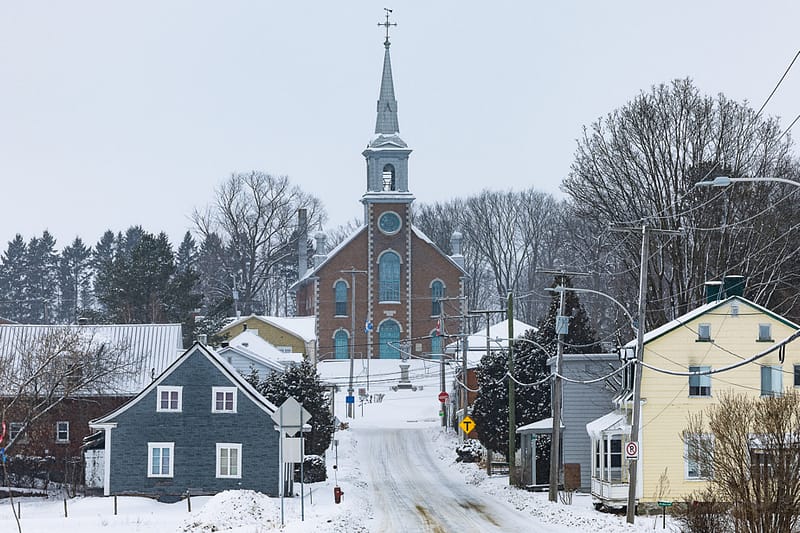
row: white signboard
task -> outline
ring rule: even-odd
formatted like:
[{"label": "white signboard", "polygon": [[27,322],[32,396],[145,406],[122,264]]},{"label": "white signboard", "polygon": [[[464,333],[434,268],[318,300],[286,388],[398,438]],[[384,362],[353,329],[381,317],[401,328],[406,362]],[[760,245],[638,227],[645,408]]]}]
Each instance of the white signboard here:
[{"label": "white signboard", "polygon": [[626,443],[625,448],[626,459],[635,460],[639,458],[639,446],[637,441],[630,441]]},{"label": "white signboard", "polygon": [[302,426],[306,424],[311,418],[311,414],[296,401],[293,397],[289,397],[271,416],[272,420],[278,425],[281,426],[284,432],[290,434],[294,434],[301,430]]},{"label": "white signboard", "polygon": [[303,461],[304,451],[304,439],[299,437],[298,438],[284,437],[283,442],[283,458],[282,456],[283,463],[300,463]]}]

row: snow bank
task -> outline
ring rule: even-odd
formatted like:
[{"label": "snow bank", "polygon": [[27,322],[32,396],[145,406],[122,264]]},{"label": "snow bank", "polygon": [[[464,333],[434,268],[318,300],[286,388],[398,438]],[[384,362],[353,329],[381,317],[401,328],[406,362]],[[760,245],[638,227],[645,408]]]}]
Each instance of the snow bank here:
[{"label": "snow bank", "polygon": [[275,499],[251,490],[232,490],[219,493],[206,502],[200,510],[184,521],[178,531],[186,533],[201,533],[225,531],[235,528],[247,526],[257,526],[263,530],[276,529],[280,528],[280,509]]}]

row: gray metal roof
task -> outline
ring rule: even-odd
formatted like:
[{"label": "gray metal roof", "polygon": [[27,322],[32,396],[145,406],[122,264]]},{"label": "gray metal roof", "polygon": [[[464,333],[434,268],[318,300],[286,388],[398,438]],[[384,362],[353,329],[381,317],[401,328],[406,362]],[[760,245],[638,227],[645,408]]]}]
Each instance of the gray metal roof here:
[{"label": "gray metal roof", "polygon": [[26,348],[34,345],[37,340],[50,331],[67,328],[74,331],[84,332],[89,337],[102,339],[117,346],[124,346],[137,368],[136,372],[109,384],[108,390],[100,392],[110,395],[134,395],[151,383],[154,377],[159,375],[183,353],[181,324],[135,324],[133,325],[0,325],[0,359],[24,357]]},{"label": "gray metal roof", "polygon": [[375,131],[376,134],[392,134],[399,133],[399,127],[397,111],[397,102],[395,98],[388,41],[385,44],[385,52],[379,99],[377,103],[377,115]]}]

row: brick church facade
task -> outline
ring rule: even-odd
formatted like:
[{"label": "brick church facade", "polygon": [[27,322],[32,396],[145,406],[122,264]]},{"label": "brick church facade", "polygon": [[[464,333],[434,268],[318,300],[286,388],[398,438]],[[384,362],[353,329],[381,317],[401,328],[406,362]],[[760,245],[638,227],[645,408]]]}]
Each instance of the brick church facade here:
[{"label": "brick church facade", "polygon": [[[363,153],[367,168],[367,189],[361,199],[364,209],[364,223],[351,236],[330,251],[326,249],[324,233],[316,234],[316,250],[311,268],[307,268],[301,255],[300,278],[294,287],[298,316],[316,316],[318,358],[349,358],[352,350],[356,358],[400,358],[401,351],[424,357],[442,353],[444,343],[437,326],[442,315],[461,315],[465,280],[459,233],[455,233],[451,242],[454,255],[448,256],[411,223],[411,205],[415,198],[409,189],[408,162],[411,149],[400,137],[389,50],[390,44],[387,35],[377,114],[375,133]],[[443,321],[451,330],[457,322]]]}]

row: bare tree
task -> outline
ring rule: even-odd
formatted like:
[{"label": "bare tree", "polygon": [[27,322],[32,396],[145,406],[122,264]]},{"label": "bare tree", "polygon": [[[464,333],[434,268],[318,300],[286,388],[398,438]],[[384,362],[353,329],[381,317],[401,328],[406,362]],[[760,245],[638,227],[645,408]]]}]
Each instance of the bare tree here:
[{"label": "bare tree", "polygon": [[[569,177],[561,187],[569,194],[576,216],[603,229],[617,224],[683,231],[680,235],[660,236],[654,233],[648,263],[648,323],[654,326],[690,310],[702,297],[702,282],[729,274],[745,274],[758,302],[783,312],[795,305],[780,288],[786,283],[797,286],[798,212],[795,192],[780,186],[735,187],[723,193],[692,188],[698,181],[719,175],[740,176],[797,177],[798,167],[791,154],[791,139],[783,136],[777,119],[763,118],[751,108],[720,95],[715,98],[702,96],[688,79],[654,87],[584,130]],[[604,237],[611,245],[607,274],[624,273],[634,291],[639,269],[640,240],[634,235],[615,234]]]},{"label": "bare tree", "polygon": [[29,427],[66,400],[77,397],[111,393],[122,388],[131,375],[140,370],[135,359],[130,354],[127,346],[120,343],[115,344],[100,336],[93,334],[90,327],[82,328],[54,326],[38,336],[21,335],[9,344],[12,348],[0,352],[0,382],[2,386],[0,406],[3,421],[12,416],[16,424],[15,435],[5,446],[6,450],[12,448]]},{"label": "bare tree", "polygon": [[731,518],[734,522],[736,531],[751,533],[777,532],[788,533],[795,531],[800,519],[800,393],[792,390],[780,396],[759,398],[728,392],[723,394],[717,403],[709,407],[706,412],[690,416],[687,427],[681,434],[687,449],[687,458],[709,482],[702,501],[710,497],[717,501],[735,503]]},{"label": "bare tree", "polygon": [[261,172],[254,171],[247,173],[234,173],[217,188],[215,201],[204,210],[195,210],[191,218],[203,239],[214,233],[219,237],[223,246],[224,255],[218,259],[224,266],[231,285],[219,292],[230,294],[236,289],[244,314],[253,312],[254,305],[260,303],[260,307],[275,308],[275,297],[282,298],[276,291],[273,278],[281,275],[278,267],[297,254],[297,210],[303,208],[307,210],[309,227],[324,218],[324,211],[320,201],[291,184],[287,176],[274,176]]}]

